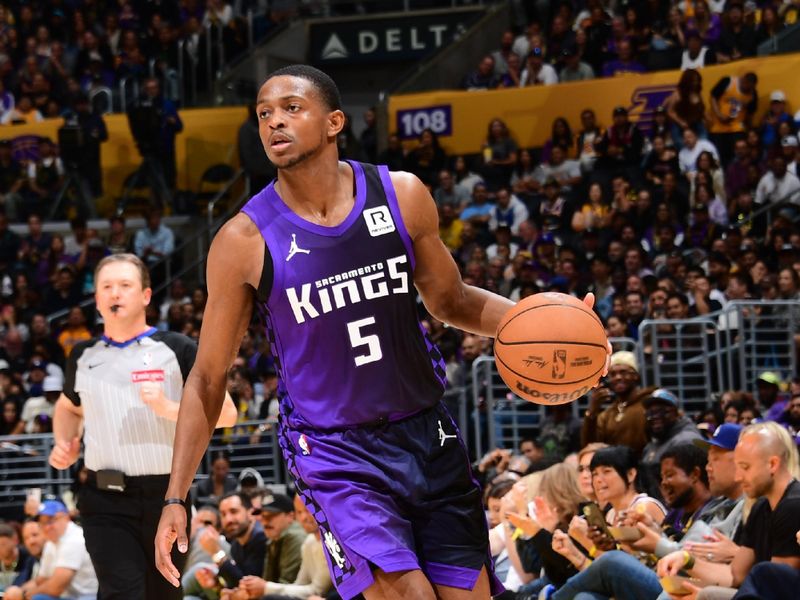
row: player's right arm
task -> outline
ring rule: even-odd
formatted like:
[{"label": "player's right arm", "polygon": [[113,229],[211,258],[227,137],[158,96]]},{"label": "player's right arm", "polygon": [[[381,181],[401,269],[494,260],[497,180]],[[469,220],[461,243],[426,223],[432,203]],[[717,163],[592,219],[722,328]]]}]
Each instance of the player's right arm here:
[{"label": "player's right arm", "polygon": [[54,445],[49,458],[50,465],[57,469],[65,469],[75,463],[78,457],[80,449],[80,437],[82,432],[83,416],[82,407],[74,404],[63,392],[57,400],[54,410],[53,425]]},{"label": "player's right arm", "polygon": [[[218,420],[226,394],[227,371],[236,356],[245,331],[250,321],[253,303],[253,291],[257,288],[263,266],[264,242],[255,224],[245,214],[239,214],[224,225],[213,241],[209,252],[207,273],[208,295],[195,362],[184,387],[177,424],[170,481],[166,497],[185,499],[197,468]],[[180,552],[186,552],[188,548],[186,533],[186,511],[179,505],[164,506],[156,538],[156,565],[167,580],[178,588],[180,575],[170,558],[170,550],[177,539]]]}]

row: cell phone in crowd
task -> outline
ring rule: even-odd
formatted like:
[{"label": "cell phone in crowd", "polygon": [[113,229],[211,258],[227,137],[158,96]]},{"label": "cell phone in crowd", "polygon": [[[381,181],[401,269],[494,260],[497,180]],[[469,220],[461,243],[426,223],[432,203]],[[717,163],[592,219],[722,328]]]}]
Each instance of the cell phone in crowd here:
[{"label": "cell phone in crowd", "polygon": [[37,505],[41,505],[42,493],[42,488],[30,488],[26,490],[26,498],[34,501]]},{"label": "cell phone in crowd", "polygon": [[599,506],[593,502],[583,505],[583,514],[588,524],[596,528],[610,538],[612,537],[610,533],[603,513]]}]

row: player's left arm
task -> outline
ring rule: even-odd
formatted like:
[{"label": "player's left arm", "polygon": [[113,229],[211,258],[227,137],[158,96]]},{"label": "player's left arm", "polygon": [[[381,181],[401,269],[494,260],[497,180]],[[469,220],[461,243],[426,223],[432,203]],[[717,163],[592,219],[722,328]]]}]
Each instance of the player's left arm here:
[{"label": "player's left arm", "polygon": [[515,304],[508,299],[488,291],[465,284],[462,280],[456,264],[439,236],[437,211],[434,201],[421,181],[412,174],[394,171],[391,175],[404,223],[412,240],[416,263],[414,274],[414,281],[427,309],[435,318],[466,331],[489,337],[494,337],[501,318]]}]

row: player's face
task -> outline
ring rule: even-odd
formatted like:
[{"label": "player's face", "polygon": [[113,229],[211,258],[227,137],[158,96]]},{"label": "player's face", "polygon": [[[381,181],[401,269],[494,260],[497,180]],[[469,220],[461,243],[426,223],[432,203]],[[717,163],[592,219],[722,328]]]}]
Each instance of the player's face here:
[{"label": "player's face", "polygon": [[[98,310],[106,322],[124,319],[137,318],[143,313],[151,298],[151,292],[150,288],[143,289],[141,275],[138,269],[134,264],[126,262],[111,262],[102,268],[97,276],[95,297]],[[112,306],[116,306],[117,310],[112,312]]]},{"label": "player's face", "polygon": [[312,82],[303,78],[291,76],[279,76],[268,80],[260,89],[256,107],[256,112],[259,122],[259,131],[262,143],[269,160],[279,169],[289,169],[320,153],[324,148],[334,143],[336,136],[344,126],[344,114],[340,111],[329,111]]}]

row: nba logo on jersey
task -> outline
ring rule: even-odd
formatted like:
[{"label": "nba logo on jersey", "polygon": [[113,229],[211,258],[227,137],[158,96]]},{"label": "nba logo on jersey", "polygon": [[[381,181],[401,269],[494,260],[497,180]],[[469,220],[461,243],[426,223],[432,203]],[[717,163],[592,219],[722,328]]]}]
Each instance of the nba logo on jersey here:
[{"label": "nba logo on jersey", "polygon": [[390,211],[387,206],[379,206],[371,209],[364,210],[363,213],[369,232],[372,237],[380,236],[395,231],[395,225],[392,219]]}]

